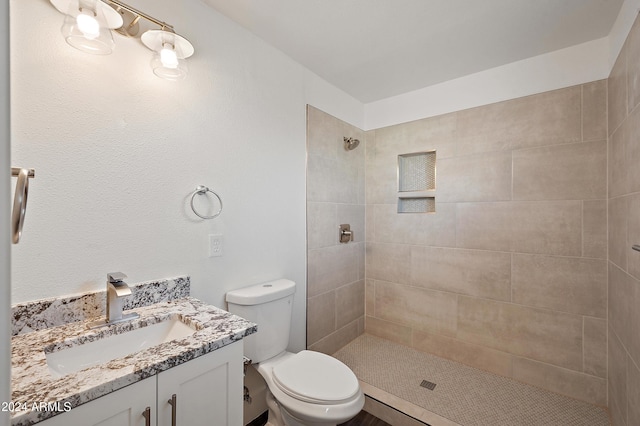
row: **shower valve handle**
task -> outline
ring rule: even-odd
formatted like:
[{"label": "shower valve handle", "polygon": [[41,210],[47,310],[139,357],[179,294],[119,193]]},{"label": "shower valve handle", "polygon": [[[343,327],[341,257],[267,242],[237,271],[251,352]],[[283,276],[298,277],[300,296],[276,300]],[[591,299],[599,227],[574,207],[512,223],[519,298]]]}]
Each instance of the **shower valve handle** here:
[{"label": "shower valve handle", "polygon": [[350,225],[348,224],[341,224],[340,227],[339,237],[340,243],[347,243],[354,240],[354,233],[350,229]]}]

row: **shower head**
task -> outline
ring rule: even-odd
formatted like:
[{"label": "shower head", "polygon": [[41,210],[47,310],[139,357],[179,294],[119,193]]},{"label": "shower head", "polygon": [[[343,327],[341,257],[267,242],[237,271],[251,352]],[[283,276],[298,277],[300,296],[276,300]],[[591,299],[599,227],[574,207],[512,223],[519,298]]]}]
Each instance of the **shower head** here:
[{"label": "shower head", "polygon": [[358,139],[343,137],[344,143],[344,149],[348,151],[353,150],[358,146],[360,142]]}]

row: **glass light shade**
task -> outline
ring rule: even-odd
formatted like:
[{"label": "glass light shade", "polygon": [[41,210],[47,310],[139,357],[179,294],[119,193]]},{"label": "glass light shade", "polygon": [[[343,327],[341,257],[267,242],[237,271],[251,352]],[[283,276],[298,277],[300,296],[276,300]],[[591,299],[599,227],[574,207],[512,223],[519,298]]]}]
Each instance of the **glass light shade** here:
[{"label": "glass light shade", "polygon": [[115,44],[110,30],[106,25],[106,19],[103,14],[101,8],[97,7],[96,1],[81,0],[77,5],[78,9],[66,15],[61,31],[68,44],[78,49],[87,53],[102,55],[110,54],[113,50]]},{"label": "glass light shade", "polygon": [[168,51],[164,48],[158,52],[154,52],[151,62],[151,66],[155,75],[164,79],[175,81],[184,79],[188,73],[188,68],[185,60],[178,57],[173,50]]},{"label": "glass light shade", "polygon": [[148,48],[154,52],[152,57],[151,64],[152,69],[155,75],[164,79],[171,80],[181,80],[185,78],[188,72],[187,64],[185,59],[193,55],[194,49],[190,42],[183,37],[170,31],[162,30],[149,30],[142,34],[141,40]]}]

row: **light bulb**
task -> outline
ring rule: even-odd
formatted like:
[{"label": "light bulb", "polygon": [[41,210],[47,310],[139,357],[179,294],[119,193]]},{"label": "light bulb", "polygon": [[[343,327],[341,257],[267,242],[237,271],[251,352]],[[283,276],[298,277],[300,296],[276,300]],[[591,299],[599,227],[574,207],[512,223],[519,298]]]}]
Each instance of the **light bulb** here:
[{"label": "light bulb", "polygon": [[173,46],[168,47],[164,46],[163,47],[160,53],[160,58],[161,62],[164,67],[172,69],[176,69],[179,63],[178,58],[176,52],[173,48]]},{"label": "light bulb", "polygon": [[98,22],[95,17],[82,13],[77,16],[76,20],[78,28],[83,34],[86,38],[91,40],[99,37],[100,33],[100,26]]}]

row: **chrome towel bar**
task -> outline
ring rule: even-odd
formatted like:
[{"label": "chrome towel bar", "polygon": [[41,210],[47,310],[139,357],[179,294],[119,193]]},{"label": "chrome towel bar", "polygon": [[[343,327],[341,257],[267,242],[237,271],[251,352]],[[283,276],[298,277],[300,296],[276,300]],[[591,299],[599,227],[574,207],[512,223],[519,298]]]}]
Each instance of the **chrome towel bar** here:
[{"label": "chrome towel bar", "polygon": [[29,179],[30,178],[34,178],[35,176],[35,169],[24,169],[12,167],[11,170],[12,177],[17,177],[19,174],[21,170],[27,170]]},{"label": "chrome towel bar", "polygon": [[20,240],[25,218],[28,194],[29,180],[31,178],[35,178],[35,169],[19,168],[12,168],[11,171],[12,177],[18,177],[14,197],[11,222],[12,230],[12,240],[13,244],[17,244]]}]

